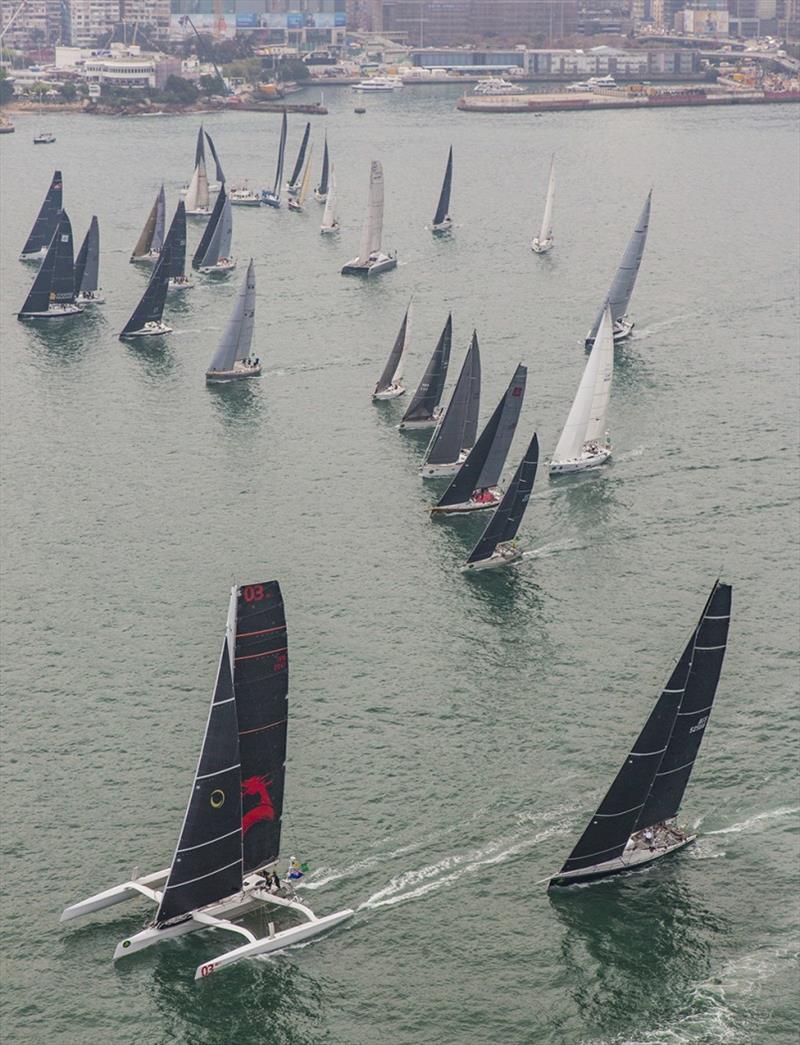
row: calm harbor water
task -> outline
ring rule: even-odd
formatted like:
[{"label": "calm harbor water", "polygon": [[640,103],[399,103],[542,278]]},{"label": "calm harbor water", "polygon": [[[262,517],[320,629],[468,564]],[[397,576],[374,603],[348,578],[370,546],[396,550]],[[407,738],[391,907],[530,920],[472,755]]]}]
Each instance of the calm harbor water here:
[{"label": "calm harbor water", "polygon": [[[797,647],[798,223],[796,107],[499,117],[458,114],[448,90],[420,88],[373,100],[357,117],[351,92],[328,92],[329,117],[312,120],[317,171],[326,129],[341,193],[342,234],[333,242],[317,235],[321,209],[312,199],[305,214],[235,209],[234,250],[241,266],[227,282],[202,281],[167,311],[174,333],[158,345],[116,340],[147,279],[127,258],[162,178],[171,214],[193,158],[197,118],[118,119],[47,116],[58,143],[34,149],[40,119],[18,118],[16,135],[0,139],[2,185],[3,749],[3,1025],[6,1041],[103,1043],[622,1043],[791,1042],[797,1014]],[[283,852],[311,862],[306,894],[321,914],[351,905],[358,914],[340,930],[269,961],[249,961],[195,986],[194,966],[232,943],[226,934],[202,933],[112,966],[114,944],[139,928],[150,911],[135,903],[62,928],[57,919],[64,905],[170,860],[204,725],[231,582],[279,577],[289,618],[291,719]],[[397,433],[400,404],[372,405],[369,396],[412,293],[416,310],[408,382],[415,383],[451,308],[455,327],[452,382],[474,325],[481,340],[486,418],[520,359],[529,366],[527,397],[510,461],[515,464],[535,427],[545,455],[552,452],[582,370],[584,337],[651,184],[654,191],[650,240],[633,302],[636,336],[619,352],[609,419],[616,457],[602,472],[551,485],[540,472],[521,534],[537,555],[513,572],[465,578],[457,571],[483,521],[431,522],[425,510],[435,496],[416,475],[426,440]],[[719,574],[734,584],[734,616],[718,702],[682,811],[699,843],[649,872],[550,897],[536,881],[558,868],[621,764]],[[56,165],[64,171],[65,203],[79,243],[94,212],[100,219],[104,308],[46,330],[15,320],[34,273],[16,258]],[[203,375],[251,254],[257,263],[257,348],[266,373],[246,387],[205,388]],[[279,118],[248,113],[206,116],[230,182],[271,183]],[[338,275],[357,248],[370,158],[384,161],[387,197],[384,246],[399,250],[400,268],[368,285]],[[427,231],[451,141],[455,151],[454,236],[436,242]],[[531,255],[552,151],[557,152],[556,251]],[[290,117],[291,157],[305,117]]]}]

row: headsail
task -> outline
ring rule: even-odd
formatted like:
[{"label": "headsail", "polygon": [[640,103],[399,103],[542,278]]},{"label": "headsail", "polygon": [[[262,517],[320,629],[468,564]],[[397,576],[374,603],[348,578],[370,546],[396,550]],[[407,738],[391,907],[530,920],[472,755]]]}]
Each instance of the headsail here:
[{"label": "headsail", "polygon": [[539,457],[538,435],[534,433],[532,440],[509,486],[483,534],[468,557],[467,562],[472,563],[490,558],[499,543],[511,541],[517,534],[533,488]]},{"label": "headsail", "polygon": [[302,205],[305,201],[307,197],[311,171],[311,166],[313,154],[313,144],[308,152],[308,156],[303,173],[298,195],[298,202]]},{"label": "headsail", "polygon": [[19,315],[47,312],[51,303],[65,305],[74,304],[76,291],[75,284],[73,242],[71,223],[65,211],[60,211],[59,221],[53,234],[45,257]]},{"label": "headsail", "polygon": [[381,247],[384,206],[384,185],[382,164],[378,161],[371,161],[370,179],[367,211],[362,232],[362,239],[358,258],[355,264],[366,265],[371,255],[379,253]]},{"label": "headsail", "polygon": [[171,259],[169,275],[170,278],[179,278],[185,276],[186,247],[186,212],[184,203],[181,199],[178,204],[164,242],[164,250],[169,246]]},{"label": "headsail", "polygon": [[217,233],[227,201],[227,195],[223,186],[217,197],[209,220],[204,230],[192,260],[192,268],[197,269],[208,264],[214,264],[218,258],[206,262],[207,257],[211,255],[212,240]]},{"label": "headsail", "polygon": [[285,618],[282,598],[278,581],[270,581],[234,588],[232,595],[232,613],[235,617],[234,689],[239,726],[243,805],[243,868],[245,874],[274,862],[279,854],[284,787],[287,731],[288,656]]},{"label": "headsail", "polygon": [[452,181],[453,159],[453,151],[451,146],[449,151],[445,174],[435,215],[433,221],[433,225],[440,225],[449,215],[450,200]]},{"label": "headsail", "polygon": [[133,261],[139,258],[147,256],[151,249],[155,234],[159,209],[159,203],[163,196],[164,191],[163,184],[152,205],[145,223],[133,249],[130,260]]},{"label": "headsail", "polygon": [[92,293],[98,290],[99,280],[99,226],[97,217],[93,216],[75,262],[75,293]]},{"label": "headsail", "polygon": [[587,343],[591,342],[596,336],[605,308],[609,305],[614,323],[618,322],[627,312],[641,263],[646,243],[650,217],[652,193],[652,188],[646,199],[645,203],[606,298],[587,337]]},{"label": "headsail", "polygon": [[225,183],[225,179],[224,172],[211,136],[205,131],[205,137],[208,143],[215,165],[215,177],[217,182],[221,185]]},{"label": "headsail", "polygon": [[450,313],[422,379],[414,394],[408,408],[403,416],[401,423],[417,421],[429,421],[433,419],[435,408],[440,405],[448,370],[452,339],[452,316]]},{"label": "headsail", "polygon": [[160,254],[142,298],[128,321],[119,336],[123,337],[140,330],[149,322],[157,323],[161,321],[168,288],[168,284],[171,268],[171,248],[166,244]]},{"label": "headsail", "polygon": [[552,220],[555,186],[554,154],[551,159],[544,212],[538,238],[540,243],[552,239],[553,232],[552,227]]},{"label": "headsail", "polygon": [[274,197],[280,197],[285,155],[288,127],[287,114],[284,110],[282,118],[275,182],[273,192]]},{"label": "headsail", "polygon": [[229,259],[232,237],[232,207],[223,184],[220,190],[217,203],[221,198],[222,204],[218,212],[216,204],[214,214],[218,215],[215,222],[213,215],[209,224],[214,226],[205,254],[200,263],[201,267],[217,265],[222,259]]},{"label": "headsail", "polygon": [[62,208],[62,174],[60,170],[55,170],[50,185],[33,226],[22,250],[22,256],[34,254],[49,246],[59,221]]},{"label": "headsail", "polygon": [[319,185],[316,190],[319,195],[323,196],[327,194],[329,186],[329,154],[327,140],[327,135],[325,135],[322,169],[320,181]]},{"label": "headsail", "polygon": [[199,165],[201,161],[205,162],[204,131],[203,125],[201,124],[197,134],[195,156],[194,164],[195,168]]},{"label": "headsail", "polygon": [[398,383],[402,377],[403,361],[410,342],[410,324],[411,302],[408,304],[402,322],[386,364],[375,388],[375,394],[386,391],[394,384]]},{"label": "headsail", "polygon": [[186,212],[194,212],[200,210],[207,210],[210,200],[207,172],[204,158],[201,156],[195,168],[185,199]]},{"label": "headsail", "polygon": [[607,408],[610,396],[613,376],[614,352],[611,313],[607,306],[604,314],[566,423],[553,455],[553,461],[561,462],[580,458],[584,445],[587,441],[601,438],[604,432]]},{"label": "headsail", "polygon": [[466,355],[450,401],[434,432],[426,453],[424,463],[431,464],[449,464],[458,461],[461,451],[471,449],[474,441],[475,432],[472,433],[472,441],[468,441],[467,423],[471,405],[479,407],[480,383],[480,357],[477,336],[475,332]]},{"label": "headsail", "polygon": [[209,366],[209,372],[232,370],[236,361],[249,358],[253,335],[255,304],[256,297],[255,288],[254,264],[251,258],[231,316],[219,345]]},{"label": "headsail", "polygon": [[322,229],[331,229],[335,227],[338,221],[337,212],[336,183],[335,172],[331,163],[330,172],[329,184],[322,222]]},{"label": "headsail", "polygon": [[310,122],[307,122],[294,168],[291,176],[287,184],[293,188],[297,185],[298,180],[302,171],[309,139],[311,126]]},{"label": "headsail", "polygon": [[223,642],[216,683],[194,781],[173,861],[155,921],[160,924],[238,892],[242,885],[242,792],[237,713],[229,654],[228,637]]}]

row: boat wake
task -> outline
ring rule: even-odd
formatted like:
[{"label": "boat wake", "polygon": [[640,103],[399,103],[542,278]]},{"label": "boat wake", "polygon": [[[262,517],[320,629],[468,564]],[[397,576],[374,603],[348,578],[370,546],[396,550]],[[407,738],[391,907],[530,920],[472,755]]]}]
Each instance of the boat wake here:
[{"label": "boat wake", "polygon": [[640,340],[659,333],[664,330],[677,325],[699,317],[699,313],[692,314],[688,313],[671,317],[662,321],[653,323],[645,328],[635,328],[634,332],[632,336],[632,340]]},{"label": "boat wake", "polygon": [[739,823],[734,824],[724,828],[705,832],[705,836],[718,835],[722,835],[730,833],[740,833],[748,830],[762,821],[791,816],[800,812],[800,807],[782,807],[777,809],[757,814]]},{"label": "boat wake", "polygon": [[559,554],[565,552],[580,550],[590,547],[576,539],[566,539],[564,540],[550,542],[538,548],[523,552],[523,559],[537,559]]}]

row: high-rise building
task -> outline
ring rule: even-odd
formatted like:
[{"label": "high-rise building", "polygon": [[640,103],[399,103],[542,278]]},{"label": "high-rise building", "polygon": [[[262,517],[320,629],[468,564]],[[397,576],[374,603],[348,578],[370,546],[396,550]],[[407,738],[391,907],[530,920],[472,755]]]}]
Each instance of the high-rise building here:
[{"label": "high-rise building", "polygon": [[71,46],[86,47],[93,46],[104,37],[110,37],[121,20],[121,0],[65,0],[64,6],[66,19],[64,38]]},{"label": "high-rise building", "polygon": [[[265,36],[269,44],[294,47],[304,50],[343,46],[347,25],[347,0],[170,0],[170,35],[174,38],[192,35],[192,28],[184,21],[187,14],[199,32],[227,36],[256,31]],[[136,4],[140,0],[129,0]]]},{"label": "high-rise building", "polygon": [[777,5],[776,0],[728,0],[730,35],[746,38],[754,38],[774,32],[777,27]]},{"label": "high-rise building", "polygon": [[577,22],[578,0],[383,0],[382,15],[382,30],[417,46],[443,46],[481,41],[495,41],[499,44],[516,43],[540,43],[561,39],[574,33]]},{"label": "high-rise building", "polygon": [[14,47],[31,48],[53,45],[63,37],[62,0],[30,0],[20,9],[20,0],[0,0],[0,31],[5,30],[13,17],[13,23],[3,37],[4,44]]},{"label": "high-rise building", "polygon": [[156,40],[166,39],[169,33],[171,10],[170,0],[120,0],[121,19],[128,26],[133,26],[137,24],[144,29],[150,29],[148,35],[152,34]]}]

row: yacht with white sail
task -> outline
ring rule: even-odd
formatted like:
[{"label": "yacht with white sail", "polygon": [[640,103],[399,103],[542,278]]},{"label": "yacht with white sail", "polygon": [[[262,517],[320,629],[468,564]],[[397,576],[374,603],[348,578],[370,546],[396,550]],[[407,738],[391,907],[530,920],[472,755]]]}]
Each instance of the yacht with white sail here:
[{"label": "yacht with white sail", "polygon": [[282,118],[275,179],[273,189],[261,189],[261,203],[276,209],[280,207],[281,191],[288,129],[287,114],[284,110]]},{"label": "yacht with white sail", "polygon": [[398,426],[399,430],[413,431],[435,428],[443,411],[442,400],[449,364],[452,341],[452,314],[449,315],[424,374]]},{"label": "yacht with white sail", "polygon": [[309,150],[300,184],[296,196],[288,198],[288,209],[295,212],[302,212],[304,208],[304,204],[307,198],[310,183],[311,167],[313,155],[313,144]]},{"label": "yacht with white sail", "polygon": [[80,306],[91,306],[103,304],[105,299],[99,287],[99,225],[97,217],[93,216],[88,230],[75,260],[75,274],[76,304]]},{"label": "yacht with white sail", "polygon": [[162,183],[129,260],[133,263],[153,263],[158,259],[163,243],[165,232],[166,204],[164,187]]},{"label": "yacht with white sail", "polygon": [[44,258],[25,301],[18,315],[19,320],[57,319],[81,314],[83,310],[76,302],[72,227],[66,211],[62,210]]},{"label": "yacht with white sail", "polygon": [[119,336],[120,340],[150,336],[161,336],[171,332],[172,328],[163,322],[163,312],[166,299],[171,267],[171,246],[165,244],[141,299]]},{"label": "yacht with white sail", "polygon": [[205,159],[205,151],[203,137],[203,130],[201,126],[198,136],[193,174],[185,195],[185,206],[186,214],[191,217],[206,218],[211,214],[210,190]]},{"label": "yacht with white sail", "polygon": [[350,275],[371,276],[397,267],[397,254],[387,254],[381,248],[384,207],[384,184],[382,164],[378,161],[372,161],[370,171],[370,179],[368,205],[362,233],[361,247],[358,256],[346,264],[341,271],[342,275]]},{"label": "yacht with white sail", "polygon": [[251,258],[231,316],[222,338],[206,372],[206,382],[211,383],[224,383],[258,376],[261,372],[261,361],[251,354],[254,326],[255,304],[256,298],[254,264]]},{"label": "yacht with white sail", "polygon": [[538,235],[534,236],[530,248],[536,253],[543,254],[551,250],[554,244],[552,217],[555,187],[554,154],[551,158],[545,206],[542,221]]},{"label": "yacht with white sail", "polygon": [[449,403],[440,417],[427,448],[420,472],[422,479],[434,479],[448,477],[456,474],[474,445],[476,440],[480,405],[481,375],[480,355],[477,335],[474,331]]},{"label": "yacht with white sail", "polygon": [[331,163],[329,181],[322,221],[320,228],[320,234],[325,235],[334,235],[339,232],[340,228],[337,206],[338,202],[334,167]]},{"label": "yacht with white sail", "polygon": [[232,237],[232,208],[223,184],[217,197],[214,209],[192,260],[192,267],[204,274],[226,274],[236,267],[236,260],[230,256]]},{"label": "yacht with white sail", "polygon": [[62,211],[63,197],[63,182],[61,170],[55,170],[50,185],[30,233],[20,254],[20,261],[40,261],[46,255],[54,233],[59,223]]},{"label": "yacht with white sail", "polygon": [[410,342],[411,318],[411,302],[409,302],[402,323],[383,371],[377,383],[372,396],[372,400],[381,401],[392,400],[405,394],[406,389],[402,382],[404,364]]}]

